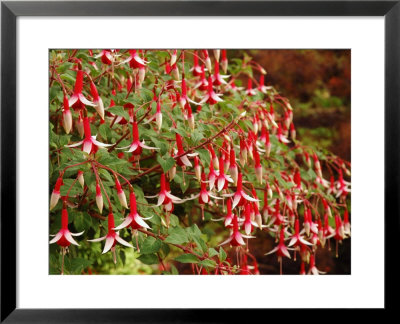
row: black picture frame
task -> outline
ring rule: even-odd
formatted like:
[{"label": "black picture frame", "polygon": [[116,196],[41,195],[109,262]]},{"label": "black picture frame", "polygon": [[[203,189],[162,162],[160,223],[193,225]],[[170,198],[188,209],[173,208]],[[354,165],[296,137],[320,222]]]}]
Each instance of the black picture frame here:
[{"label": "black picture frame", "polygon": [[[385,180],[385,309],[389,310],[395,307],[397,297],[391,298],[399,280],[395,272],[394,262],[398,255],[393,239],[399,237],[400,222],[399,217],[399,185],[400,176],[399,167],[400,143],[399,139],[400,101],[400,1],[214,1],[184,1],[103,1],[99,2],[79,1],[68,2],[54,1],[2,1],[1,6],[1,198],[1,239],[0,243],[1,293],[1,322],[10,323],[86,323],[99,322],[103,323],[116,322],[120,323],[135,322],[177,322],[181,323],[204,322],[225,322],[238,317],[242,310],[219,309],[212,312],[192,309],[109,309],[16,309],[16,184],[16,81],[16,39],[17,35],[16,20],[18,16],[384,16],[385,24]],[[263,310],[253,310],[252,317],[262,316]],[[371,233],[371,244],[373,244],[373,233]],[[371,267],[374,261],[371,255]]]}]

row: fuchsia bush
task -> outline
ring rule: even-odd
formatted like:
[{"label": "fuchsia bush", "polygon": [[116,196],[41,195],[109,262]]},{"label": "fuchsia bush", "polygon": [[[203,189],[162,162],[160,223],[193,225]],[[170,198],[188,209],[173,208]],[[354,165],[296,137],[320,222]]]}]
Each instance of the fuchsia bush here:
[{"label": "fuchsia bush", "polygon": [[114,264],[125,266],[128,250],[135,249],[129,256],[138,260],[154,273],[177,274],[179,269],[196,274],[259,274],[258,261],[252,249],[252,241],[265,240],[266,235],[274,240],[274,247],[261,252],[265,254],[275,254],[280,264],[280,273],[286,273],[281,259],[300,260],[298,274],[319,274],[317,251],[335,242],[337,255],[338,244],[350,236],[350,163],[326,151],[303,145],[297,137],[293,117],[296,108],[271,85],[264,85],[265,69],[248,56],[230,58],[225,50],[50,50],[50,233],[55,235],[50,242],[50,273],[96,273],[98,267],[111,269]]}]

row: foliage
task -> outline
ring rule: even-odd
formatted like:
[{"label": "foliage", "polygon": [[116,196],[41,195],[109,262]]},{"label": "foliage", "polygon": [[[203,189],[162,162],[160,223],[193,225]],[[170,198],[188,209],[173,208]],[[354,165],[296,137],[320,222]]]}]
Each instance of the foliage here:
[{"label": "foliage", "polygon": [[[265,69],[246,54],[227,60],[226,51],[213,50],[213,59],[207,50],[50,50],[50,233],[55,233],[50,246],[50,273],[78,274],[83,273],[242,274],[259,274],[258,262],[248,243],[253,240],[264,240],[266,236],[274,238],[277,246],[265,254],[275,253],[282,266],[282,258],[301,257],[300,273],[320,274],[315,264],[315,252],[333,239],[338,243],[350,236],[350,183],[344,179],[350,176],[350,164],[329,152],[305,145],[296,139],[296,130],[293,123],[293,108],[287,99],[272,86],[264,86]],[[246,90],[239,85],[244,77],[247,81]]]}]

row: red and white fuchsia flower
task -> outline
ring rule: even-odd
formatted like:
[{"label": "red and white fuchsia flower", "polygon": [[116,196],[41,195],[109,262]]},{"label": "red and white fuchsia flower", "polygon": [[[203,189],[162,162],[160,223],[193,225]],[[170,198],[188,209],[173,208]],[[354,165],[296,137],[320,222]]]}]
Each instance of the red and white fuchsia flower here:
[{"label": "red and white fuchsia flower", "polygon": [[56,184],[52,192],[50,199],[50,211],[56,206],[59,200],[60,196],[60,189],[63,183],[63,180],[61,175],[60,177],[58,177]]},{"label": "red and white fuchsia flower", "polygon": [[104,247],[102,254],[106,253],[111,250],[113,254],[114,262],[116,264],[115,246],[117,242],[127,247],[134,248],[131,244],[127,242],[119,236],[119,233],[114,230],[115,225],[114,216],[112,212],[110,211],[108,215],[108,230],[107,235],[96,239],[88,240],[90,242],[100,242],[104,240],[106,241]]},{"label": "red and white fuchsia flower", "polygon": [[102,119],[104,120],[104,105],[102,100],[98,93],[97,89],[93,81],[90,81],[90,87],[93,98],[94,107],[101,118]]},{"label": "red and white fuchsia flower", "polygon": [[72,128],[72,116],[71,112],[69,108],[69,104],[68,100],[66,96],[64,96],[63,105],[63,111],[62,113],[63,117],[62,122],[63,120],[63,127],[66,133],[69,134]]},{"label": "red and white fuchsia flower", "polygon": [[242,182],[242,173],[239,173],[238,175],[237,188],[235,193],[231,194],[225,194],[222,196],[229,197],[233,197],[233,203],[232,207],[233,209],[237,206],[243,206],[246,202],[246,200],[252,202],[257,202],[260,200],[251,197],[244,192]]},{"label": "red and white fuchsia flower", "polygon": [[51,235],[54,236],[52,240],[51,239],[50,244],[56,243],[60,246],[64,248],[69,246],[72,244],[78,246],[80,245],[74,240],[73,236],[79,236],[81,235],[85,232],[83,231],[79,233],[71,233],[68,228],[68,213],[66,207],[64,206],[62,210],[61,223],[61,228],[59,232],[55,235]]},{"label": "red and white fuchsia flower", "polygon": [[140,142],[139,137],[138,125],[136,121],[135,120],[132,124],[132,142],[129,146],[118,148],[121,149],[125,149],[129,148],[129,150],[124,152],[132,153],[134,155],[139,155],[142,153],[142,149],[157,150],[158,150],[158,148],[145,145],[145,141]]},{"label": "red and white fuchsia flower", "polygon": [[223,95],[221,94],[217,94],[214,92],[212,78],[213,77],[209,76],[208,81],[208,85],[207,92],[199,103],[200,104],[207,103],[211,105],[214,105],[219,102],[223,102],[223,100],[219,97]]},{"label": "red and white fuchsia flower", "polygon": [[85,105],[91,106],[95,107],[95,104],[87,99],[86,98],[82,93],[83,89],[83,71],[79,69],[80,70],[77,70],[76,80],[73,95],[70,97],[69,102],[69,107],[78,108],[80,108]]},{"label": "red and white fuchsia flower", "polygon": [[119,230],[127,227],[131,227],[134,230],[141,228],[143,228],[150,229],[150,228],[146,223],[142,217],[138,214],[137,209],[136,201],[136,197],[133,191],[131,192],[130,193],[130,213],[120,225],[114,228],[114,230]]},{"label": "red and white fuchsia flower", "polygon": [[108,147],[112,145],[113,144],[105,144],[100,142],[96,140],[96,136],[91,136],[90,124],[87,116],[83,118],[84,130],[85,138],[84,140],[77,143],[72,144],[68,145],[65,145],[65,147],[71,147],[69,148],[77,147],[83,144],[82,149],[82,151],[86,152],[88,154],[94,153],[97,151],[98,147]]}]

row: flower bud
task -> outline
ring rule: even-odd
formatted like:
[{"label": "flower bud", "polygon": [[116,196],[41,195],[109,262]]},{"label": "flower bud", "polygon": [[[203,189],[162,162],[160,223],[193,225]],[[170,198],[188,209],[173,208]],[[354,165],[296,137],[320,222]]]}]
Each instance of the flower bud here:
[{"label": "flower bud", "polygon": [[80,171],[79,169],[77,178],[79,182],[80,183],[82,188],[84,187],[84,182],[83,171]]},{"label": "flower bud", "polygon": [[104,204],[103,203],[103,199],[100,187],[98,183],[96,183],[96,203],[100,213],[101,215],[103,208]]},{"label": "flower bud", "polygon": [[59,200],[60,196],[60,188],[63,182],[62,179],[62,177],[60,177],[58,178],[52,193],[51,195],[50,202],[50,211],[56,206]]}]

